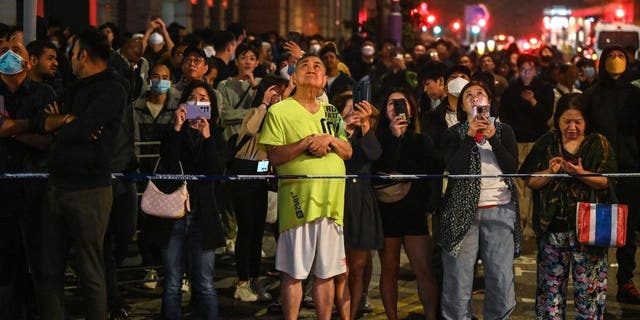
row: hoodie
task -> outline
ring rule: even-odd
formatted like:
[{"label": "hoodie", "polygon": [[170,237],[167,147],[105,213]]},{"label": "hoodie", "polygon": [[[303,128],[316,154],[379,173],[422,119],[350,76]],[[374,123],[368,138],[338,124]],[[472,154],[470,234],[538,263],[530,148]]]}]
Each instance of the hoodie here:
[{"label": "hoodie", "polygon": [[622,47],[614,45],[604,49],[600,58],[599,71],[599,80],[584,93],[586,102],[585,117],[592,120],[589,124],[594,131],[601,133],[609,140],[615,152],[620,172],[636,172],[640,167],[640,154],[639,150],[640,134],[640,110],[636,105],[640,98],[640,89],[631,84],[631,73],[629,61],[626,61],[626,71],[617,79],[613,79],[606,70],[605,57],[614,50],[625,52]]}]

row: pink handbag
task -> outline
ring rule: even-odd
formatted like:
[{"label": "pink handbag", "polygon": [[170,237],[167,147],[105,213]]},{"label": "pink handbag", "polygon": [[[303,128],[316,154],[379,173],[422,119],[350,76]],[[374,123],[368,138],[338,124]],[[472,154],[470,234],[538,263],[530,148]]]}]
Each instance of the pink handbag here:
[{"label": "pink handbag", "polygon": [[[178,219],[183,217],[190,209],[189,196],[186,181],[176,190],[170,194],[166,194],[159,190],[152,180],[149,180],[141,199],[141,207],[142,211],[149,215],[161,218],[165,218]],[[155,174],[157,168],[160,161],[160,158],[156,164],[153,173]],[[179,162],[181,174],[184,174],[182,164]]]}]

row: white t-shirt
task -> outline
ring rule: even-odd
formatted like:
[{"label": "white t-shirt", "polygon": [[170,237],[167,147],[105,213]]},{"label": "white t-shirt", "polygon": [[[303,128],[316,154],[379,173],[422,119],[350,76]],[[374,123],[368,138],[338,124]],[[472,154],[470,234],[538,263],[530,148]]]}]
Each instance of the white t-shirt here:
[{"label": "white t-shirt", "polygon": [[458,123],[457,112],[449,109],[447,109],[445,115],[445,119],[448,128]]},{"label": "white t-shirt", "polygon": [[163,107],[163,105],[161,104],[156,104],[149,101],[148,102],[147,100],[146,105],[149,110],[151,114],[154,119],[158,116]]},{"label": "white t-shirt", "polygon": [[[481,189],[478,207],[507,204],[511,201],[511,193],[507,185],[502,178],[481,178]],[[490,144],[488,141],[481,145],[478,144],[481,162],[481,173],[488,175],[498,175],[502,173]]]}]

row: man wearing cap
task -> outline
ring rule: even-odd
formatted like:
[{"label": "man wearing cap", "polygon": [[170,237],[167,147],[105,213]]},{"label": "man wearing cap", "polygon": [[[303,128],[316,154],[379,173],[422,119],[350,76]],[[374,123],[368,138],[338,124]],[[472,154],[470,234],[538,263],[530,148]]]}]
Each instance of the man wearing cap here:
[{"label": "man wearing cap", "polygon": [[201,48],[190,46],[185,49],[182,65],[183,78],[173,87],[181,93],[191,81],[198,80],[203,80],[208,69],[208,65],[206,61],[207,58],[205,53]]},{"label": "man wearing cap", "polygon": [[[28,73],[31,68],[29,61],[29,55],[24,45],[16,40],[10,40],[0,50],[0,173],[46,172],[46,152],[51,140],[50,136],[39,135],[28,132],[29,128],[30,118],[53,102],[56,95],[51,87],[28,78]],[[40,294],[41,276],[40,269],[41,241],[41,233],[40,222],[45,180],[0,180],[0,270],[21,270],[20,274],[4,272],[0,276],[0,282],[11,281],[22,283],[25,279],[19,278],[30,272],[35,294]],[[15,255],[23,245],[29,267],[24,265],[23,259]],[[38,305],[41,299],[37,299]]]}]

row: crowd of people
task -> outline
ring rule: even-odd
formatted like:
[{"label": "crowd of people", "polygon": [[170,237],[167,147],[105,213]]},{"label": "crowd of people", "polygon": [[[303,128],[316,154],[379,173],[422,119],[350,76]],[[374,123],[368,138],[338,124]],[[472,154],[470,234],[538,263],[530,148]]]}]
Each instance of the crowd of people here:
[{"label": "crowd of people", "polygon": [[[381,267],[379,291],[387,318],[398,319],[398,281],[402,247],[417,278],[417,291],[426,319],[473,319],[471,300],[475,270],[481,260],[486,291],[483,310],[485,319],[507,319],[516,307],[514,261],[521,253],[521,241],[535,241],[538,250],[535,312],[538,319],[565,318],[569,274],[573,278],[575,309],[578,319],[602,319],[605,312],[608,249],[581,244],[576,237],[576,203],[596,195],[607,200],[614,189],[620,202],[629,205],[627,242],[617,250],[617,301],[640,304],[640,295],[632,280],[635,268],[636,234],[640,220],[637,179],[610,179],[597,173],[636,172],[640,169],[640,116],[634,105],[640,98],[640,77],[634,49],[610,45],[595,62],[545,45],[532,52],[521,52],[516,45],[482,55],[445,39],[435,39],[404,49],[395,41],[362,33],[341,41],[291,32],[286,39],[274,32],[248,33],[244,25],[235,22],[225,30],[189,30],[154,17],[140,33],[126,33],[111,23],[79,32],[60,25],[50,25],[33,41],[25,44],[20,28],[0,24],[0,167],[3,173],[49,173],[48,179],[0,179],[2,206],[0,213],[0,285],[13,287],[15,303],[2,305],[0,319],[64,319],[64,278],[69,265],[79,280],[86,319],[128,319],[127,308],[119,292],[117,272],[138,229],[138,250],[148,270],[144,286],[153,289],[162,277],[161,319],[182,318],[182,291],[191,290],[197,318],[217,319],[219,315],[215,284],[217,253],[233,254],[238,277],[233,297],[243,302],[272,301],[287,319],[297,319],[300,305],[307,301],[306,280],[319,319],[330,319],[334,305],[340,319],[356,319],[372,308],[366,299],[372,272],[372,252],[377,250]],[[358,179],[187,180],[188,197],[185,216],[174,220],[145,214],[138,207],[145,181],[112,178],[113,172],[211,175],[363,175]],[[277,192],[276,268],[281,277],[279,300],[263,287],[262,241],[267,223],[269,192]],[[487,178],[402,180],[386,177],[401,174],[491,175]],[[575,177],[495,178],[512,173],[566,173]],[[181,186],[183,181],[158,181],[158,188],[169,194]],[[194,118],[193,108],[210,111]]]}]

